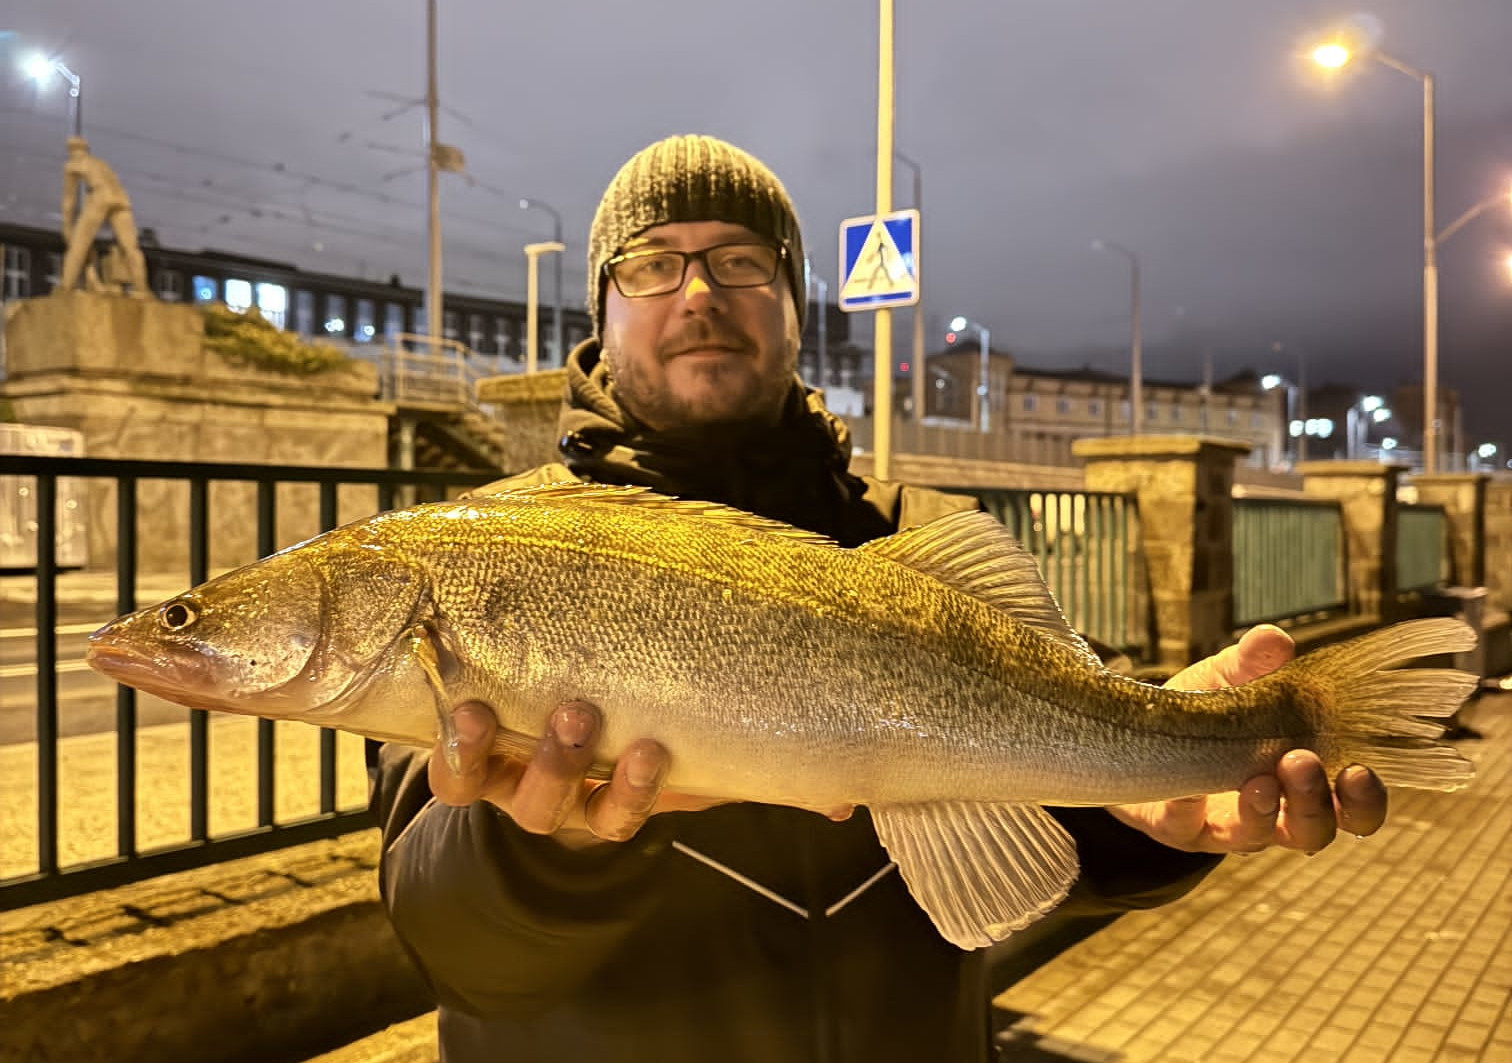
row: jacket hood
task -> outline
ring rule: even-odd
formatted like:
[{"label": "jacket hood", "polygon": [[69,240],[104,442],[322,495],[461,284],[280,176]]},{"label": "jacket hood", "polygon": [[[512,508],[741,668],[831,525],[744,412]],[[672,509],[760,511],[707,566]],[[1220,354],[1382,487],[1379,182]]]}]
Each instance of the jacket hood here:
[{"label": "jacket hood", "polygon": [[847,426],[825,408],[821,395],[794,376],[778,426],[716,432],[657,432],[640,423],[616,401],[597,339],[588,339],[572,351],[567,361],[567,390],[559,417],[559,450],[566,465],[579,477],[599,482],[642,485],[667,494],[703,498],[808,528],[859,481],[847,472],[852,450]]}]

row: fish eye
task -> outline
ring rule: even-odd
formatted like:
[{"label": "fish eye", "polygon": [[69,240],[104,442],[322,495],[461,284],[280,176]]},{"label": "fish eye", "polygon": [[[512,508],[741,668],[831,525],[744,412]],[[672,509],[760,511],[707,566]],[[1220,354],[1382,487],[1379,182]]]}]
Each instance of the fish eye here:
[{"label": "fish eye", "polygon": [[199,613],[190,602],[184,599],[178,599],[165,604],[160,610],[158,619],[161,626],[170,631],[178,631],[192,624],[198,619]]}]

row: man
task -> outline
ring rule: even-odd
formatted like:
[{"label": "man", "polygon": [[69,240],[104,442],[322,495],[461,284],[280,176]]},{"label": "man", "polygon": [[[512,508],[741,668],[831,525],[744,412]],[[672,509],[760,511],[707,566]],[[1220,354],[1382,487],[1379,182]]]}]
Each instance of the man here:
[{"label": "man", "polygon": [[[815,1061],[981,1061],[989,1048],[983,957],[945,943],[893,873],[864,808],[815,812],[749,803],[718,806],[662,790],[670,753],[649,739],[631,745],[605,784],[585,780],[602,717],[594,705],[560,705],[528,761],[491,755],[495,721],[485,705],[458,708],[457,773],[443,756],[385,747],[379,758],[373,804],[384,826],[383,895],[398,934],[430,981],[440,1005],[439,1038],[446,1063],[499,1060]],[[848,547],[974,504],[974,500],[850,476],[845,430],[794,376],[805,305],[801,231],[779,180],[749,154],[709,137],[675,137],[648,147],[625,164],[606,191],[589,232],[589,297],[597,333],[570,355],[559,447],[564,460],[493,487],[576,479],[647,486],[671,494],[725,503],[826,534]],[[1084,871],[1064,910],[1106,913],[1167,902],[1192,888],[1226,851],[1287,845],[1312,851],[1330,842],[1337,824],[1367,835],[1384,819],[1385,791],[1363,768],[1345,771],[1335,794],[1311,753],[1290,753],[1274,775],[1253,779],[1240,794],[1116,809],[1056,810],[1079,844]],[[1280,665],[1291,653],[1287,636],[1270,627],[1183,675],[1193,687],[1244,681]]]},{"label": "man", "polygon": [[[151,295],[147,282],[145,260],[138,244],[137,231],[129,200],[113,169],[103,161],[90,155],[88,143],[81,137],[70,137],[67,142],[68,157],[65,163],[62,205],[62,226],[66,249],[57,285],[60,290],[72,289],[81,278],[95,238],[104,223],[110,223],[123,263],[125,276],[134,297],[147,298]],[[81,187],[85,191],[82,209],[77,203]]]}]

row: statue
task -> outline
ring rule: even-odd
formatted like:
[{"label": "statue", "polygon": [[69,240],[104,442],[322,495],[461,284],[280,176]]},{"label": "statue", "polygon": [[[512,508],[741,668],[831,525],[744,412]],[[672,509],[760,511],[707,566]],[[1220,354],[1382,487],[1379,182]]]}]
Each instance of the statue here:
[{"label": "statue", "polygon": [[[85,268],[94,248],[94,239],[104,223],[109,222],[116,239],[116,247],[111,250],[114,278],[129,283],[132,296],[151,299],[152,293],[147,281],[145,260],[138,244],[137,230],[129,199],[113,169],[103,161],[90,155],[87,141],[79,137],[69,137],[68,158],[64,166],[62,221],[66,250],[57,286],[66,290],[75,287],[85,274]],[[81,186],[84,192],[82,208],[76,203]]]}]

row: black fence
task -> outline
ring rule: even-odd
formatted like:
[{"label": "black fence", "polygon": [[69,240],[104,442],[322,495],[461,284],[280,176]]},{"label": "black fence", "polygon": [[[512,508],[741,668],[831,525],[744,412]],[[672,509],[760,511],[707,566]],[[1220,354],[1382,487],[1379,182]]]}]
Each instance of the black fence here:
[{"label": "black fence", "polygon": [[[318,529],[327,531],[338,524],[338,489],[351,484],[376,487],[378,512],[400,504],[437,500],[493,477],[475,473],[116,460],[0,455],[0,482],[13,492],[30,492],[35,515],[35,615],[36,856],[34,872],[0,879],[0,910],[61,898],[359,829],[369,824],[363,810],[337,810],[335,731],[320,731],[318,814],[283,822],[276,821],[274,723],[258,719],[256,750],[256,828],[212,835],[209,820],[209,713],[185,709],[189,716],[189,831],[184,842],[141,852],[138,844],[136,691],[120,686],[116,693],[116,843],[113,857],[72,864],[60,863],[59,834],[58,542],[60,478],[77,478],[112,482],[115,488],[114,547],[115,614],[137,609],[139,486],[145,481],[173,481],[188,485],[186,588],[209,578],[212,485],[229,482],[256,485],[256,554],[266,556],[277,548],[278,488],[286,484],[313,484],[318,488]],[[22,780],[0,777],[0,794],[12,801]]]}]

